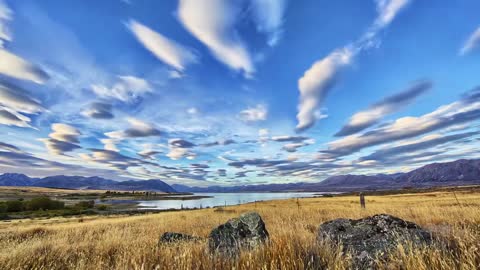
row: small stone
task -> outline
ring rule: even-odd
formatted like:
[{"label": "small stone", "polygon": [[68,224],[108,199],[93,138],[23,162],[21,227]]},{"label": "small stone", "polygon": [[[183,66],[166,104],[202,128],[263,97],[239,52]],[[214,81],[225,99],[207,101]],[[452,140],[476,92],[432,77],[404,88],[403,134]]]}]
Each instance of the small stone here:
[{"label": "small stone", "polygon": [[223,255],[235,256],[239,254],[242,249],[254,249],[265,243],[269,236],[268,232],[266,229],[265,224],[259,214],[255,212],[250,212],[242,215],[238,218],[235,218],[230,220],[211,231],[209,238],[209,248],[211,252],[225,254]]}]

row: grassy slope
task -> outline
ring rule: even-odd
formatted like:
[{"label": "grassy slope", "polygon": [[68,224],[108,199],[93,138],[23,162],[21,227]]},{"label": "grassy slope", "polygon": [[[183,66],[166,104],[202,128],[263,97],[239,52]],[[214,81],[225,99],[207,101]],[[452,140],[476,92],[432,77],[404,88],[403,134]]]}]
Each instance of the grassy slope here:
[{"label": "grassy slope", "polygon": [[[367,210],[359,210],[358,197],[349,196],[329,198],[300,199],[298,207],[296,200],[274,201],[228,207],[232,212],[216,212],[212,209],[177,212],[169,212],[130,217],[98,217],[40,220],[26,220],[0,224],[0,269],[34,268],[41,269],[127,269],[138,268],[151,269],[156,267],[160,269],[229,269],[233,267],[237,269],[306,269],[326,266],[330,269],[347,269],[349,261],[327,243],[315,244],[315,231],[320,223],[336,218],[358,218],[379,213],[388,213],[415,222],[444,236],[458,241],[457,256],[438,247],[407,252],[401,249],[391,254],[390,268],[397,269],[402,265],[408,269],[478,269],[480,262],[480,192],[456,192],[460,207],[452,192],[435,192],[424,194],[410,194],[367,197]],[[250,210],[258,211],[264,219],[271,236],[270,245],[253,252],[246,252],[236,261],[209,256],[204,242],[157,247],[158,236],[166,231],[177,231],[206,237],[212,228],[241,213]]]}]

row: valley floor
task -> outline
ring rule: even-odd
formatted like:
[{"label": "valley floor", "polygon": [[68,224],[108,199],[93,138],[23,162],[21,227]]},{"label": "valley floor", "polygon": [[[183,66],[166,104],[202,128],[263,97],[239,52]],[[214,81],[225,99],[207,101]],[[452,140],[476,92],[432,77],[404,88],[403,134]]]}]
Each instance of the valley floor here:
[{"label": "valley floor", "polygon": [[[407,249],[400,247],[390,255],[389,262],[378,267],[389,269],[480,269],[480,191],[467,189],[458,191],[441,191],[426,193],[366,196],[366,209],[360,210],[358,196],[345,196],[260,202],[223,208],[149,214],[138,216],[95,216],[68,218],[28,219],[0,222],[0,269],[232,269],[349,269],[350,258],[326,242],[316,243],[315,236],[319,224],[337,218],[350,218],[355,219],[380,213],[387,213],[415,223],[457,243],[454,253],[439,246],[417,249]],[[166,231],[181,232],[207,238],[211,230],[220,224],[247,211],[257,211],[263,218],[270,235],[270,243],[259,250],[243,253],[236,261],[208,254],[205,241],[157,246],[159,236]]]}]

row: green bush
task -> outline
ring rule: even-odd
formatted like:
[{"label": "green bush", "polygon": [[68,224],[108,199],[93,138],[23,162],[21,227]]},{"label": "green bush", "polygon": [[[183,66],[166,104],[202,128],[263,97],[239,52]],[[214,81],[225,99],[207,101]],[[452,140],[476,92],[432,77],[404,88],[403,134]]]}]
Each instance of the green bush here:
[{"label": "green bush", "polygon": [[42,210],[52,210],[63,209],[65,206],[64,202],[53,200],[47,197],[38,197],[40,198],[35,198],[31,200],[26,202],[26,209],[31,211]]},{"label": "green bush", "polygon": [[79,202],[74,205],[75,208],[88,209],[93,208],[95,204],[96,203],[92,200],[88,201],[83,201]]},{"label": "green bush", "polygon": [[108,210],[108,206],[104,204],[99,204],[101,205],[97,205],[97,209],[103,211]]},{"label": "green bush", "polygon": [[8,208],[6,202],[0,202],[0,213],[6,213]]},{"label": "green bush", "polygon": [[14,201],[8,201],[5,203],[7,208],[6,211],[9,212],[20,212],[24,210],[24,203],[21,201],[18,200]]}]

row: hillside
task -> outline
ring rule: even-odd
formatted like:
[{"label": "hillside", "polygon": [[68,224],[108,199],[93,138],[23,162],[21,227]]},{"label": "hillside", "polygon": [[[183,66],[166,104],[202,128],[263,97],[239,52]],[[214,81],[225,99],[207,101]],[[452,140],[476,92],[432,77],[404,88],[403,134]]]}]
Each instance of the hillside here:
[{"label": "hillside", "polygon": [[340,175],[330,177],[320,182],[314,183],[266,184],[268,185],[250,185],[227,187],[216,186],[206,187],[191,187],[183,185],[172,185],[177,190],[183,192],[266,192],[291,191],[332,192],[374,190],[396,189],[408,187],[424,187],[447,186],[470,185],[480,184],[480,160],[467,160],[464,159],[445,163],[435,163],[427,165],[406,173],[367,175]]},{"label": "hillside", "polygon": [[471,185],[480,184],[480,160],[468,160],[462,159],[453,162],[429,164],[406,173],[369,175],[340,175],[330,177],[320,182],[310,183],[302,182],[298,183],[278,184],[250,185],[223,187],[225,186],[193,187],[179,184],[175,184],[171,186],[160,180],[122,181],[116,181],[99,177],[65,176],[53,176],[42,178],[31,178],[22,174],[7,173],[0,176],[0,186],[30,186],[81,189],[126,190],[142,190],[172,192],[278,192],[286,191],[339,192],[370,190],[396,189],[408,187],[425,187]]},{"label": "hillside", "polygon": [[89,189],[112,190],[139,190],[146,191],[169,192],[176,192],[176,190],[169,185],[162,181],[154,179],[148,180],[142,180],[136,181],[132,180],[124,181],[116,181],[99,177],[67,176],[60,175],[58,176],[53,176],[42,178],[31,178],[23,174],[16,174],[9,173],[0,175],[0,186],[24,186],[47,187],[73,189]]}]

